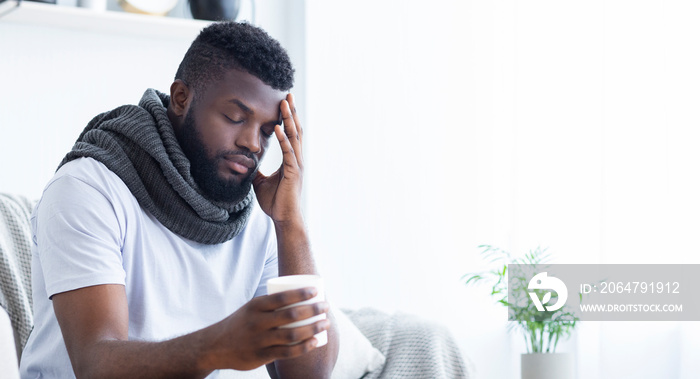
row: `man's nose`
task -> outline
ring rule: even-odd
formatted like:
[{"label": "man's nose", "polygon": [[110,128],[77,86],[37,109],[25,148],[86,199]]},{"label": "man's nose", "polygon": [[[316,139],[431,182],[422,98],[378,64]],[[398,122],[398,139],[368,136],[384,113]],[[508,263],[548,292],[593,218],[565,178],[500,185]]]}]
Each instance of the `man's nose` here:
[{"label": "man's nose", "polygon": [[240,133],[237,137],[236,142],[237,147],[248,149],[251,153],[256,154],[260,153],[262,147],[261,142],[261,138],[260,126],[253,124],[254,125],[249,125],[242,129]]}]

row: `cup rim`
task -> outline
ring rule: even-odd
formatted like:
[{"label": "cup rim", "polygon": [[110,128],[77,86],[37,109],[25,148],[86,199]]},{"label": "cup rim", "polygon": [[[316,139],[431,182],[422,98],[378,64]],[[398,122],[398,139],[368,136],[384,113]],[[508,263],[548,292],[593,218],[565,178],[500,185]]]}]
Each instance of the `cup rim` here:
[{"label": "cup rim", "polygon": [[322,278],[318,275],[288,275],[269,279],[267,284],[273,284],[284,285],[300,283],[300,282],[317,281]]}]

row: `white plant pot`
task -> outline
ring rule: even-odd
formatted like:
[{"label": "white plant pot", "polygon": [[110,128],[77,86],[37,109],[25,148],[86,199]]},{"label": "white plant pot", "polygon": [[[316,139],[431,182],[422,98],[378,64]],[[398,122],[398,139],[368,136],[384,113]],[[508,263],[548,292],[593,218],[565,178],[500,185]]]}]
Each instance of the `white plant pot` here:
[{"label": "white plant pot", "polygon": [[532,354],[521,354],[521,379],[574,379],[574,364],[572,355],[565,353],[536,353]]}]

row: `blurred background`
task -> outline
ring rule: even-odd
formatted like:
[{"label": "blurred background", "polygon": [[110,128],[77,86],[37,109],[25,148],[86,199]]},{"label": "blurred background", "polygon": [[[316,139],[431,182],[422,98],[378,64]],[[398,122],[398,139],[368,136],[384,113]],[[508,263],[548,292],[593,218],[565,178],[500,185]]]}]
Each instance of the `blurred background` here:
[{"label": "blurred background", "polygon": [[[552,1],[385,1],[243,0],[238,18],[260,25],[287,48],[297,69],[295,92],[305,129],[305,213],[319,269],[326,280],[331,301],[339,308],[374,307],[385,311],[411,313],[447,326],[476,368],[478,378],[518,378],[523,336],[507,333],[507,309],[494,303],[486,287],[465,287],[460,276],[485,269],[477,245],[490,244],[520,255],[539,246],[548,248],[554,263],[587,263],[700,264],[700,111],[700,3],[693,1],[631,0],[572,2]],[[110,0],[106,12],[94,12],[94,22],[60,21],[74,16],[58,13],[41,20],[17,10],[0,17],[0,191],[37,197],[86,123],[97,113],[137,101],[148,86],[167,92],[183,53],[206,21],[194,21],[184,0],[168,13],[168,22],[109,18],[123,9]],[[583,322],[559,351],[575,353],[578,378],[696,378],[700,370],[700,322]],[[276,150],[267,157],[262,171],[273,172],[281,161]],[[75,3],[59,1],[58,7],[74,9]]]}]

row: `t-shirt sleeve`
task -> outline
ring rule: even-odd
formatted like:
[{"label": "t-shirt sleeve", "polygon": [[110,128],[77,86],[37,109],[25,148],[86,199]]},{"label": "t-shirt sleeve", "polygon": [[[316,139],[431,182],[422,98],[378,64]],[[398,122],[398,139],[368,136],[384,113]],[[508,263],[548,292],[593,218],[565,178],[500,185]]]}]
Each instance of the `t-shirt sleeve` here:
[{"label": "t-shirt sleeve", "polygon": [[89,286],[104,284],[125,284],[125,272],[123,267],[121,250],[123,226],[120,222],[112,202],[95,184],[89,184],[82,179],[67,175],[59,177],[47,186],[33,218],[36,246],[49,298],[55,294]]},{"label": "t-shirt sleeve", "polygon": [[273,226],[269,226],[268,233],[266,258],[261,280],[255,293],[254,297],[267,295],[267,281],[272,278],[278,277],[278,260],[276,234]]}]

